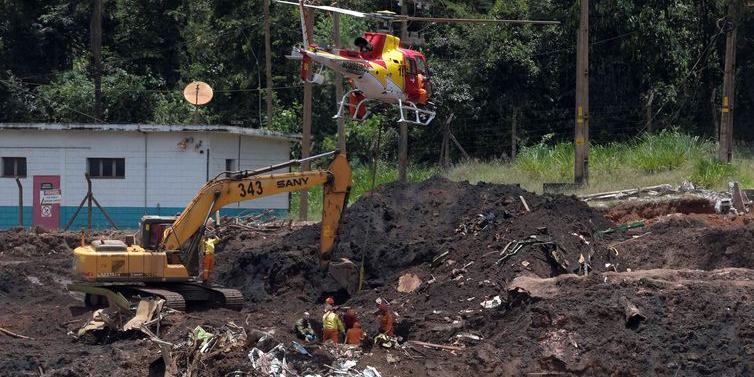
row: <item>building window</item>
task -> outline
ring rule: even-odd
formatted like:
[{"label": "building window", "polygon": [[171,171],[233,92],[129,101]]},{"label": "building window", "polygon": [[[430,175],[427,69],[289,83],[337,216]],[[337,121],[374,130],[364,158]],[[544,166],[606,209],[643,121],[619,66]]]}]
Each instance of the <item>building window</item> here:
[{"label": "building window", "polygon": [[234,159],[226,159],[225,162],[225,171],[234,171],[238,170],[236,166],[236,160]]},{"label": "building window", "polygon": [[125,178],[125,158],[87,158],[87,173],[92,178]]},{"label": "building window", "polygon": [[26,162],[26,158],[22,157],[2,157],[2,177],[14,178],[17,177],[26,177],[27,173]]},{"label": "building window", "polygon": [[236,160],[234,159],[226,159],[225,162],[225,175],[226,177],[230,177],[232,172],[239,170],[236,166]]}]

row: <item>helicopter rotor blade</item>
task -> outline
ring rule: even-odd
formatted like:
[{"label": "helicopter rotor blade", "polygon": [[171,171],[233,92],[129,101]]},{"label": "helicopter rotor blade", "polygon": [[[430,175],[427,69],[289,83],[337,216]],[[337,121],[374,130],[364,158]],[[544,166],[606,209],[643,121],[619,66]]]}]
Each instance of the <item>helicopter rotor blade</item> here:
[{"label": "helicopter rotor blade", "polygon": [[[306,4],[304,4],[304,7],[316,9],[330,12],[334,12],[352,16],[362,18],[368,17],[368,14],[361,12],[330,6],[321,6]],[[292,5],[299,6],[300,3],[281,0],[275,0],[275,2],[279,3]]]},{"label": "helicopter rotor blade", "polygon": [[393,22],[415,21],[437,23],[467,23],[471,24],[482,23],[494,23],[517,24],[551,25],[556,25],[560,24],[560,21],[534,20],[519,20],[497,19],[480,19],[458,18],[447,18],[425,17],[403,16],[397,15],[393,18]]}]

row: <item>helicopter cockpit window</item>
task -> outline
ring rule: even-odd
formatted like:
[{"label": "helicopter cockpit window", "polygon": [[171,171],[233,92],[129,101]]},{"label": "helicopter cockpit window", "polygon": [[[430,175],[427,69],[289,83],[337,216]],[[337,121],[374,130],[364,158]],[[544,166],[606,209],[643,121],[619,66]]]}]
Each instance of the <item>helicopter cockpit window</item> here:
[{"label": "helicopter cockpit window", "polygon": [[426,76],[429,74],[428,73],[425,61],[422,59],[420,58],[416,60],[418,73]]},{"label": "helicopter cockpit window", "polygon": [[413,58],[409,58],[407,59],[408,65],[408,70],[407,74],[411,76],[413,76],[417,74],[417,64],[415,59]]},{"label": "helicopter cockpit window", "polygon": [[359,49],[362,53],[370,52],[374,49],[373,48],[372,44],[368,42],[365,38],[361,37],[357,37],[354,42],[354,43]]}]

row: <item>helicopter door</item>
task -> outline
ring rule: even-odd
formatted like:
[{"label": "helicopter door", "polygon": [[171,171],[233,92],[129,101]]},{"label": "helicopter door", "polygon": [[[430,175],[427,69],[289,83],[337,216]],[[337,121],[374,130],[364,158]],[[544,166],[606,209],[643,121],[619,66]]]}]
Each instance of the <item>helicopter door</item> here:
[{"label": "helicopter door", "polygon": [[405,80],[405,90],[408,96],[410,101],[415,101],[419,93],[420,86],[417,77],[417,64],[415,59],[407,56],[406,60],[405,73],[406,71]]}]

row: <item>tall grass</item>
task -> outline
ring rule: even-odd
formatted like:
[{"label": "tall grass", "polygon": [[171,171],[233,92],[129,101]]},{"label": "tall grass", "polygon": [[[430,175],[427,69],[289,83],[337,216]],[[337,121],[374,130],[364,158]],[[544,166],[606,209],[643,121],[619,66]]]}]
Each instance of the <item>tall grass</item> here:
[{"label": "tall grass", "polygon": [[[734,152],[733,164],[722,164],[715,160],[715,143],[710,140],[681,133],[673,129],[655,134],[647,134],[632,140],[601,145],[591,145],[589,155],[589,186],[579,189],[576,193],[589,193],[669,183],[677,185],[686,180],[692,181],[696,186],[721,190],[726,189],[728,180],[738,180],[745,188],[754,185],[754,150],[739,146]],[[531,191],[541,192],[543,182],[573,182],[574,150],[572,143],[552,143],[550,137],[546,137],[539,143],[521,148],[517,159],[513,162],[500,160],[486,161],[468,161],[457,164],[444,173],[434,167],[413,165],[408,170],[408,181],[417,182],[442,173],[451,180],[461,181],[518,184]],[[353,165],[353,185],[350,198],[351,204],[364,193],[372,189],[372,165]],[[397,167],[395,163],[379,162],[374,186],[397,181]],[[309,200],[309,219],[317,220],[321,217],[322,199],[322,188],[310,189]],[[294,192],[291,199],[290,217],[298,218],[299,194]]]},{"label": "tall grass", "polygon": [[[715,161],[715,143],[710,140],[681,133],[674,130],[668,130],[655,134],[647,134],[632,140],[590,146],[589,159],[590,185],[579,189],[579,193],[596,192],[666,183],[679,184],[685,180],[690,180],[698,186],[724,190],[728,181],[734,179],[746,186],[754,184],[754,155],[749,148],[739,148],[734,154],[735,158],[733,164],[722,164]],[[541,192],[543,182],[573,182],[574,149],[572,143],[550,143],[549,137],[545,137],[540,143],[522,148],[515,162],[495,161],[484,162],[476,161],[466,161],[455,166],[445,173],[450,179],[502,183],[517,183],[530,190]]]}]

